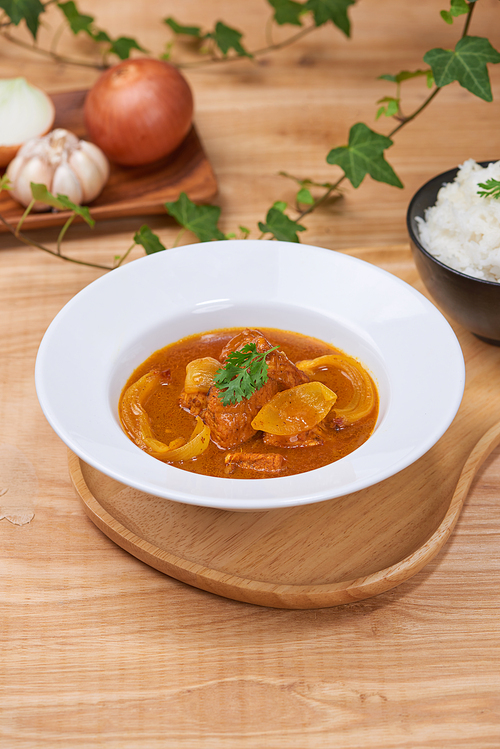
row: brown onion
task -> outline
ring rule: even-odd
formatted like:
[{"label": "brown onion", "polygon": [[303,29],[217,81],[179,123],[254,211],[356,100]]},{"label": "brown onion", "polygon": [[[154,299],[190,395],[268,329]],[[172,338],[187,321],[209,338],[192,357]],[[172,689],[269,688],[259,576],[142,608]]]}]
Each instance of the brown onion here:
[{"label": "brown onion", "polygon": [[102,74],[87,95],[84,106],[84,120],[90,139],[102,149],[109,159],[121,165],[132,166],[148,164],[168,155],[183,141],[191,126],[193,111],[193,97],[188,83],[176,68],[163,61],[145,58],[126,60]]}]

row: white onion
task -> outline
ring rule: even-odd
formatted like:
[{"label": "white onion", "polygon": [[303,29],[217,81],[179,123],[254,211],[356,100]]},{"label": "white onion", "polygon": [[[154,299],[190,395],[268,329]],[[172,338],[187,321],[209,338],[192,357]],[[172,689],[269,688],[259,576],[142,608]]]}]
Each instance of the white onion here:
[{"label": "white onion", "polygon": [[22,144],[31,138],[43,135],[49,131],[53,124],[55,117],[55,107],[50,97],[41,90],[31,85],[22,77],[11,79],[0,79],[0,167],[6,166],[15,156]]}]

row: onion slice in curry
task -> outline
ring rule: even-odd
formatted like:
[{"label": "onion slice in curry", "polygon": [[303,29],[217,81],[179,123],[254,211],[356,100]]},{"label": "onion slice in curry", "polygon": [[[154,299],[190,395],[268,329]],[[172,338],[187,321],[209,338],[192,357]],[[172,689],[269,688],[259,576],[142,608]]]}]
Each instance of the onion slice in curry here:
[{"label": "onion slice in curry", "polygon": [[365,370],[354,358],[341,354],[323,355],[313,360],[305,360],[297,362],[296,366],[315,380],[321,381],[321,370],[338,369],[352,384],[352,396],[350,401],[342,407],[334,407],[335,416],[342,421],[342,425],[347,426],[367,416],[372,410],[376,401],[373,383]]},{"label": "onion slice in curry", "polygon": [[256,430],[263,431],[274,435],[289,436],[311,429],[321,422],[330,411],[336,400],[337,396],[332,390],[322,383],[317,381],[311,381],[277,393],[268,403],[264,405],[252,421],[252,427]]},{"label": "onion slice in curry", "polygon": [[208,447],[210,440],[210,429],[200,418],[196,416],[196,425],[188,442],[182,437],[173,440],[167,444],[162,442],[155,437],[145,406],[148,399],[165,380],[163,373],[159,370],[152,370],[144,375],[136,382],[129,386],[123,396],[120,411],[122,424],[126,432],[135,444],[146,452],[159,460],[172,461],[188,460],[202,454]]},{"label": "onion slice in curry", "polygon": [[181,446],[166,453],[164,459],[170,461],[174,461],[189,460],[203,453],[209,445],[210,441],[210,429],[202,420],[199,416],[196,416],[196,425],[188,442]]},{"label": "onion slice in curry", "polygon": [[212,385],[216,373],[222,366],[218,360],[212,357],[203,357],[190,361],[186,366],[186,374],[184,388],[185,393],[207,393]]}]

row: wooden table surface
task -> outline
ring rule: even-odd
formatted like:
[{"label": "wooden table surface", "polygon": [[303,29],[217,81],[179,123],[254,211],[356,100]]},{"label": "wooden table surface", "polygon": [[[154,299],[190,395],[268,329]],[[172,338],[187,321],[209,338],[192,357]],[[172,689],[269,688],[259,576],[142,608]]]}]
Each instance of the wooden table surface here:
[{"label": "wooden table surface", "polygon": [[[231,601],[190,587],[153,570],[112,543],[87,517],[69,482],[66,449],[45,421],[36,398],[33,375],[36,351],[46,327],[64,304],[102,272],[56,260],[3,234],[0,239],[0,494],[10,493],[33,518],[28,522],[0,520],[0,745],[1,749],[50,748],[162,749],[361,748],[500,747],[500,626],[499,622],[500,450],[496,449],[477,476],[452,538],[434,560],[410,580],[374,599],[310,612],[272,609]],[[421,67],[423,54],[432,47],[452,47],[463,21],[447,27],[438,15],[445,1],[360,0],[351,10],[352,40],[327,25],[296,43],[253,62],[245,60],[187,70],[196,100],[196,126],[218,179],[222,229],[228,233],[243,225],[258,237],[257,223],[276,199],[293,203],[294,187],[279,171],[327,182],[338,173],[324,160],[331,147],[346,143],[349,126],[361,120],[383,133],[391,129],[388,121],[375,122],[376,100],[394,91],[376,76]],[[407,246],[405,209],[415,189],[429,178],[473,156],[477,161],[500,157],[500,66],[489,66],[495,101],[484,103],[455,84],[446,87],[424,113],[399,133],[387,156],[404,183],[403,191],[367,179],[357,191],[347,186],[343,199],[310,215],[302,242],[338,250],[373,247],[377,261],[397,273],[396,259]],[[79,7],[113,35],[135,36],[152,54],[160,54],[170,34],[161,19],[170,14],[182,23],[211,27],[217,19],[242,29],[249,49],[263,47],[269,6],[262,0],[174,0],[143,3],[88,0]],[[75,256],[106,263],[129,246],[132,234],[146,221],[170,247],[179,229],[167,215],[103,221],[92,231],[76,225],[64,245]],[[50,92],[87,88],[97,77],[96,70],[59,64],[1,41],[0,73],[4,78],[22,75]],[[471,33],[500,46],[498,0],[478,1]],[[88,39],[62,37],[61,49],[83,57],[91,53]],[[421,81],[408,83],[408,112],[426,95]],[[50,14],[39,41],[46,44],[59,23]],[[55,242],[56,230],[44,229],[32,235],[46,243]],[[192,54],[180,47],[178,57]]]}]

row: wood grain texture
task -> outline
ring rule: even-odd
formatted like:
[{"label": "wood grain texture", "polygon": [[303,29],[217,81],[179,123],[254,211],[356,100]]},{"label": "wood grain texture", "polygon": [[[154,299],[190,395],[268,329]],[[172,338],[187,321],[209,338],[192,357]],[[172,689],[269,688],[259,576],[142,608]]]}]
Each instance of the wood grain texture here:
[{"label": "wood grain texture", "polygon": [[[37,403],[32,374],[37,348],[48,323],[69,299],[100,275],[99,271],[59,261],[1,236],[0,244],[0,442],[22,453],[16,477],[29,460],[38,481],[33,520],[23,526],[0,520],[0,749],[393,749],[497,749],[500,742],[500,560],[500,447],[496,448],[476,474],[454,530],[443,550],[412,578],[379,596],[331,608],[296,610],[259,607],[216,596],[161,574],[115,545],[87,518],[68,476],[66,448],[48,426]],[[360,120],[386,133],[390,123],[374,122],[375,101],[394,90],[377,75],[422,67],[422,56],[429,48],[454,46],[461,19],[448,26],[438,17],[445,4],[435,1],[361,0],[352,9],[352,38],[348,41],[328,24],[294,45],[261,59],[187,70],[196,98],[195,125],[218,180],[222,231],[238,231],[239,225],[255,228],[275,199],[293,203],[295,188],[279,171],[328,181],[337,173],[324,160],[330,148],[347,142],[348,127]],[[445,87],[426,112],[396,136],[387,157],[406,185],[402,191],[366,179],[358,190],[346,188],[343,199],[310,216],[301,241],[355,254],[362,247],[364,257],[418,285],[417,272],[410,262],[404,215],[412,194],[425,180],[471,157],[482,161],[500,155],[500,66],[489,66],[495,100],[490,104],[476,100],[456,84]],[[113,35],[136,36],[144,47],[160,55],[167,38],[165,15],[210,29],[218,18],[243,31],[249,48],[262,47],[269,6],[264,0],[180,0],[137,2],[108,3],[87,0],[79,7]],[[180,231],[169,216],[155,216],[101,220],[91,232],[84,224],[73,227],[65,244],[70,255],[106,263],[129,248],[133,233],[146,221],[170,247]],[[21,75],[52,92],[77,91],[93,85],[97,71],[54,64],[2,41],[0,64],[1,76]],[[460,340],[467,338],[467,387],[485,391],[498,409],[498,372],[478,366],[486,346],[459,329]],[[479,0],[471,32],[500,47],[497,0]],[[62,37],[61,51],[88,55],[90,41],[83,35]],[[38,37],[43,46],[60,23],[54,6]],[[408,112],[425,94],[417,81],[409,84]],[[32,232],[49,245],[57,239],[56,227]],[[466,423],[461,423],[460,439],[469,440]],[[456,475],[460,471],[451,454],[447,459]],[[489,429],[486,422],[474,442]]]},{"label": "wood grain texture", "polygon": [[[298,508],[239,513],[189,506],[148,495],[108,478],[70,453],[69,465],[72,482],[91,520],[113,541],[155,569],[201,589],[240,601],[279,608],[322,608],[372,597],[399,585],[420,571],[440,550],[452,532],[477,470],[500,442],[500,399],[491,396],[500,391],[500,347],[483,344],[475,357],[470,357],[466,390],[457,417],[440,441],[413,465],[373,487],[340,498]],[[477,349],[476,338],[465,332],[460,341],[465,356]],[[393,256],[411,273],[412,263],[406,250]],[[364,250],[358,250],[355,255],[364,260]],[[374,261],[372,250],[366,253]]]},{"label": "wood grain texture", "polygon": [[[181,144],[171,155],[153,164],[140,167],[124,167],[111,163],[109,178],[102,192],[89,206],[92,218],[99,220],[120,217],[165,213],[164,202],[177,200],[182,191],[195,201],[203,202],[213,198],[217,191],[217,181],[194,126]],[[53,93],[52,98],[56,108],[55,128],[65,128],[83,139],[88,138],[83,121],[83,107],[87,90]],[[39,213],[30,213],[23,222],[23,230],[63,225],[71,215],[71,211],[50,211]],[[24,209],[5,191],[0,194],[0,212],[14,227],[24,213]],[[4,224],[0,224],[0,231],[9,231]]]}]

